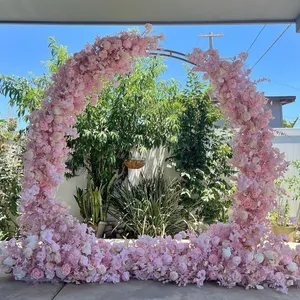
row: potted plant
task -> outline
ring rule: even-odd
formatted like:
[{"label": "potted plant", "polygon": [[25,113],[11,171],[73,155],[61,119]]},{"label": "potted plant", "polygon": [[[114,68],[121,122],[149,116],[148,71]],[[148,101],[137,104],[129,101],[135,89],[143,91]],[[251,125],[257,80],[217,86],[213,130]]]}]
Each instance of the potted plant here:
[{"label": "potted plant", "polygon": [[110,199],[110,205],[109,209],[110,215],[117,219],[120,224],[124,225],[125,235],[130,238],[136,238],[140,235],[160,236],[173,235],[187,228],[187,222],[186,218],[187,212],[181,204],[181,188],[179,180],[176,178],[170,182],[165,179],[163,171],[159,167],[151,176],[147,176],[143,171],[139,176],[139,181],[134,185],[130,181],[116,185],[114,190]]},{"label": "potted plant", "polygon": [[145,161],[140,159],[132,159],[134,158],[130,159],[124,161],[124,165],[129,169],[139,169],[143,167],[144,167],[145,163]]},{"label": "potted plant", "polygon": [[270,215],[269,219],[272,225],[272,229],[274,233],[274,234],[278,235],[280,234],[284,234],[288,236],[290,241],[294,241],[297,228],[298,217],[291,217],[289,216],[290,208],[288,201],[283,205],[278,205],[278,207],[271,212]]},{"label": "potted plant", "polygon": [[76,195],[74,197],[80,209],[80,213],[83,218],[84,222],[86,223],[94,229],[97,237],[102,237],[106,223],[107,213],[107,209],[106,205],[104,205],[102,196],[100,190],[96,188],[95,189],[89,186],[85,190],[77,187],[76,191]]},{"label": "potted plant", "polygon": [[296,239],[297,225],[299,218],[299,214],[300,210],[298,208],[297,217],[290,217],[290,202],[300,200],[300,161],[291,161],[289,166],[293,168],[293,175],[281,178],[282,179],[275,181],[276,187],[277,198],[279,199],[278,207],[270,213],[270,221],[272,225],[273,232],[278,235],[279,234],[285,234],[289,236],[291,242]]},{"label": "potted plant", "polygon": [[97,224],[96,236],[100,239],[103,235],[104,231],[106,225],[108,205],[107,201],[104,201],[103,197],[102,196],[102,189],[94,188],[91,185],[88,190],[88,197],[90,197],[92,210],[94,215],[93,218],[96,222],[93,224]]},{"label": "potted plant", "polygon": [[90,179],[88,179],[87,189],[82,189],[77,187],[76,191],[76,195],[74,197],[79,207],[81,216],[82,216],[84,222],[86,223],[94,229],[97,237],[102,237],[106,223],[107,213],[107,206],[104,202],[102,197],[101,192],[98,188],[94,188]]},{"label": "potted plant", "polygon": [[119,174],[116,172],[112,177],[108,183],[104,184],[99,187],[95,187],[91,178],[88,176],[87,188],[84,190],[77,187],[76,191],[76,195],[74,197],[80,209],[80,213],[86,223],[94,229],[98,238],[104,237],[103,236],[104,231],[107,224],[107,218],[109,205],[109,201],[111,196],[111,189],[116,179],[120,178],[124,173]]},{"label": "potted plant", "polygon": [[141,158],[137,150],[135,149],[133,151],[135,154],[133,157],[132,152],[130,156],[129,154],[129,158],[124,161],[123,165],[129,169],[134,169],[132,170],[139,169],[140,169],[144,167],[145,165],[145,159]]}]

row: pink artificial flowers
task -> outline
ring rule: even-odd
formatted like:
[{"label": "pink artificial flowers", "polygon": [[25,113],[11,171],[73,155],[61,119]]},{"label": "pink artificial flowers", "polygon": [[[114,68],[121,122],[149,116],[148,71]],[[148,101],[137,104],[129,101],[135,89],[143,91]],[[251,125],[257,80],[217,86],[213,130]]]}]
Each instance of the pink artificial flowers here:
[{"label": "pink artificial flowers", "polygon": [[[43,279],[80,283],[85,282],[118,282],[135,278],[143,280],[151,279],[163,282],[175,282],[179,285],[194,283],[201,287],[206,280],[218,281],[220,285],[232,287],[238,284],[247,287],[257,287],[270,286],[286,292],[287,287],[299,283],[300,248],[292,249],[285,244],[283,238],[274,236],[269,229],[265,218],[275,202],[274,180],[286,170],[286,163],[280,152],[272,147],[273,134],[268,125],[271,115],[266,105],[266,99],[262,93],[257,92],[255,85],[249,78],[249,70],[244,70],[243,63],[247,56],[244,52],[232,63],[220,59],[218,52],[212,49],[206,52],[195,48],[188,58],[197,65],[193,70],[203,72],[206,78],[210,78],[214,88],[213,92],[220,101],[221,108],[230,119],[231,125],[236,133],[233,142],[234,155],[231,162],[240,172],[237,178],[238,190],[235,195],[229,224],[218,223],[210,226],[208,231],[197,236],[184,233],[171,237],[141,237],[133,244],[126,243],[114,244],[104,240],[98,240],[90,229],[73,217],[65,206],[54,199],[56,187],[63,181],[63,175],[66,171],[65,162],[70,152],[67,147],[66,135],[76,137],[76,133],[73,129],[77,115],[83,112],[87,104],[86,96],[90,96],[91,103],[96,104],[95,89],[101,90],[104,80],[113,80],[115,73],[123,75],[131,71],[135,57],[147,56],[147,49],[158,48],[158,41],[164,35],[150,35],[151,25],[147,23],[145,34],[141,35],[134,31],[122,32],[118,36],[96,38],[95,43],[86,47],[67,61],[53,76],[53,85],[49,87],[41,109],[31,114],[27,150],[24,156],[24,174],[20,204],[21,215],[18,219],[21,231],[22,238],[0,243],[0,266],[14,275],[17,280],[28,279],[35,281]],[[181,241],[188,237],[188,242]]]}]

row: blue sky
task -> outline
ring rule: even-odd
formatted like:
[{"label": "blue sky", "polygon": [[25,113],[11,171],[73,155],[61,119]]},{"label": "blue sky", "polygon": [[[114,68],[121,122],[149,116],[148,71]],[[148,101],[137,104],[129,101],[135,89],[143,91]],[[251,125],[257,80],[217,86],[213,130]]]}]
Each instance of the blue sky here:
[{"label": "blue sky", "polygon": [[[136,26],[82,26],[24,25],[0,25],[0,36],[3,44],[0,50],[0,74],[26,76],[30,71],[38,75],[44,73],[44,68],[41,63],[49,58],[49,52],[47,46],[47,36],[54,36],[60,44],[68,46],[68,52],[73,53],[78,51],[88,42],[93,42],[95,36],[111,35],[121,30]],[[260,84],[260,89],[270,96],[281,95],[290,95],[298,97],[295,103],[284,106],[284,116],[287,120],[291,120],[300,115],[300,34],[296,34],[293,24],[277,43],[253,70],[252,78],[257,79],[265,76],[274,82]],[[263,25],[211,25],[207,26],[154,26],[157,32],[164,32],[166,39],[163,47],[187,53],[195,47],[208,49],[208,38],[198,38],[199,34],[211,32],[218,33],[224,33],[224,37],[214,38],[214,47],[219,50],[223,57],[228,57],[236,55],[242,51],[246,51],[261,29]],[[250,51],[247,63],[251,68],[257,60],[287,26],[283,24],[267,25],[262,33]],[[167,59],[168,69],[165,76],[170,78],[172,77],[184,83],[186,73],[180,61]],[[0,97],[0,108],[1,116],[8,117],[15,116],[14,110],[8,107],[6,98]],[[294,86],[295,89],[284,85]],[[296,127],[300,126],[299,121]]]}]

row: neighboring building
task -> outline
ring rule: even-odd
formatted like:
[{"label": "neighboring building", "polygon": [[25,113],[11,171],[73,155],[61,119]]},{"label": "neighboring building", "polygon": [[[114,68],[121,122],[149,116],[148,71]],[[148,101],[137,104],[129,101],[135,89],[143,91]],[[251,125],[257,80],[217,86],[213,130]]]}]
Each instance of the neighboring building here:
[{"label": "neighboring building", "polygon": [[[270,127],[275,128],[283,128],[283,113],[282,109],[283,105],[284,105],[295,102],[296,98],[296,96],[266,96],[266,97],[269,101],[268,105],[272,112],[274,119],[270,120],[270,124],[269,122]],[[223,123],[223,121],[219,121],[217,124],[221,126]],[[216,103],[219,101],[213,98],[213,102]]]},{"label": "neighboring building", "polygon": [[283,113],[282,109],[283,105],[284,105],[295,102],[296,98],[295,96],[266,96],[269,100],[268,104],[271,110],[274,117],[274,119],[270,121],[270,127],[275,128],[282,128],[283,126]]}]

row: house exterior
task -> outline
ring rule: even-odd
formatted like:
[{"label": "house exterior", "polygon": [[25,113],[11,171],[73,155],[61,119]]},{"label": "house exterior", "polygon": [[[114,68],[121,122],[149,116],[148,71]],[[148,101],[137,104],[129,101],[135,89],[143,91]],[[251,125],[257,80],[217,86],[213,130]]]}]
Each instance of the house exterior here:
[{"label": "house exterior", "polygon": [[[272,112],[274,119],[270,120],[269,125],[270,127],[275,128],[283,128],[283,105],[284,105],[295,102],[296,98],[296,96],[267,96],[265,97],[269,100],[268,105]],[[217,124],[221,127],[224,123],[224,121],[220,121]],[[219,103],[217,99],[213,99],[214,104],[215,103]]]},{"label": "house exterior", "polygon": [[59,0],[1,0],[0,23],[19,23],[82,24],[100,24],[105,25],[109,24],[113,25],[120,24],[143,24],[148,22],[154,24],[171,24],[175,25],[182,24],[245,24],[290,23],[294,23],[296,31],[300,33],[300,0],[258,0],[253,1],[245,0],[173,0],[138,0],[121,0],[101,1],[89,0],[81,1],[67,0],[63,1]]},{"label": "house exterior", "polygon": [[296,98],[295,96],[265,96],[267,97],[269,101],[268,105],[272,111],[272,116],[273,114],[274,119],[270,120],[270,124],[269,122],[270,127],[275,128],[282,128],[283,126],[283,105],[284,105],[295,102]]}]

